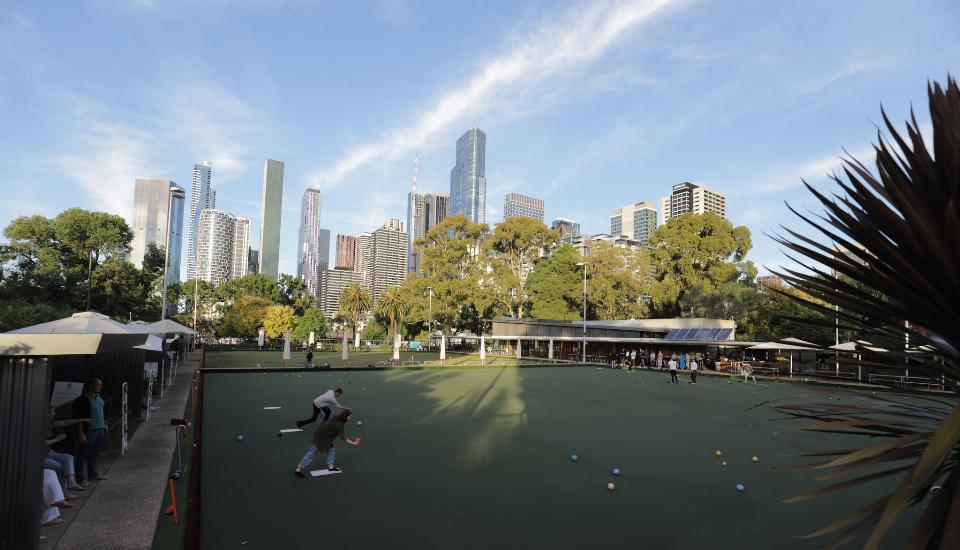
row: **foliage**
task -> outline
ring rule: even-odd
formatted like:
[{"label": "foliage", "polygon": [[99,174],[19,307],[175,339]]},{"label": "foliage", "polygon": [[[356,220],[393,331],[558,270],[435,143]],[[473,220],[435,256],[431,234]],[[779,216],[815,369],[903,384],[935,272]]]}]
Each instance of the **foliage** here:
[{"label": "foliage", "polygon": [[361,335],[362,339],[367,341],[380,340],[386,340],[387,336],[387,328],[378,319],[374,318],[368,320],[365,325]]},{"label": "foliage", "polygon": [[249,274],[239,278],[228,280],[219,286],[217,290],[220,297],[223,301],[231,302],[242,296],[255,296],[266,300],[274,304],[280,303],[281,297],[281,290],[277,282],[267,276],[260,274]]},{"label": "foliage", "polygon": [[647,306],[643,299],[649,277],[649,264],[642,254],[626,248],[619,248],[612,244],[604,242],[599,242],[591,246],[591,254],[586,258],[587,266],[587,298],[588,316],[597,319],[631,319],[642,318],[647,315]]},{"label": "foliage", "polygon": [[59,319],[70,316],[74,311],[51,304],[44,303],[38,304],[19,298],[0,300],[0,332],[5,332],[16,329]]},{"label": "foliage", "polygon": [[751,247],[750,231],[744,226],[735,227],[728,221],[713,213],[697,214],[690,213],[670,220],[655,230],[650,239],[651,259],[654,278],[651,293],[654,308],[658,315],[665,317],[677,316],[680,311],[680,304],[686,292],[696,287],[706,293],[724,283],[739,281],[749,283],[756,275],[756,267],[744,258]]},{"label": "foliage", "polygon": [[532,306],[529,314],[536,319],[563,320],[575,320],[581,318],[582,293],[581,289],[582,277],[580,270],[576,265],[581,259],[576,249],[569,244],[563,244],[549,256],[539,261],[530,276],[527,284]]},{"label": "foliage", "polygon": [[527,294],[527,285],[528,277],[537,261],[549,254],[559,241],[559,234],[539,221],[525,216],[510,218],[497,225],[490,236],[484,241],[484,249],[489,254],[493,273],[501,284],[506,284],[510,291],[510,315],[522,319],[529,306],[529,298]]},{"label": "foliage", "polygon": [[371,303],[371,298],[369,293],[358,283],[353,283],[341,291],[340,300],[340,306],[341,312],[347,315],[351,322],[354,333],[356,333],[363,313],[370,309]]},{"label": "foliage", "polygon": [[262,322],[262,327],[266,335],[271,338],[275,338],[283,336],[288,331],[292,331],[297,319],[293,307],[284,305],[271,305],[265,309]]},{"label": "foliage", "polygon": [[[180,313],[173,315],[174,319],[187,326],[194,326],[194,299],[196,295],[197,307],[197,315],[196,326],[198,331],[205,334],[211,333],[215,322],[219,321],[228,308],[221,301],[216,287],[211,283],[201,280],[191,279],[172,285],[168,291],[168,298],[173,303],[180,305]],[[225,325],[220,327],[223,335],[236,336],[227,331]]]},{"label": "foliage", "polygon": [[277,303],[293,307],[297,315],[302,315],[305,310],[311,307],[315,304],[315,299],[308,291],[303,279],[287,274],[280,274],[277,284],[278,290],[278,298]]},{"label": "foliage", "polygon": [[266,315],[266,310],[274,304],[265,299],[255,296],[239,296],[225,313],[219,332],[224,335],[239,337],[256,337]]},{"label": "foliage", "polygon": [[304,341],[308,340],[310,332],[314,332],[315,339],[317,340],[326,338],[328,328],[326,318],[322,309],[314,307],[309,307],[304,312],[302,316],[298,317],[292,332],[292,336],[297,339]]},{"label": "foliage", "polygon": [[[827,196],[806,185],[827,212],[815,218],[793,212],[838,249],[791,230],[777,241],[793,253],[807,259],[796,263],[826,266],[809,271],[787,270],[780,274],[784,281],[812,297],[791,296],[800,303],[826,317],[837,315],[842,326],[854,328],[866,335],[893,338],[908,330],[912,344],[927,346],[931,353],[873,352],[862,350],[870,361],[907,365],[915,373],[944,380],[947,389],[955,394],[960,390],[960,308],[960,238],[960,143],[960,88],[951,77],[945,89],[937,83],[928,89],[934,146],[928,149],[915,118],[908,124],[905,138],[883,113],[890,140],[880,135],[876,148],[876,176],[856,159],[845,158],[843,178],[833,176],[842,193]],[[883,439],[866,447],[815,453],[828,460],[805,466],[822,472],[821,480],[855,476],[793,499],[803,500],[890,476],[900,478],[892,492],[807,536],[817,536],[842,531],[834,544],[844,543],[870,531],[867,548],[876,548],[906,506],[925,504],[907,544],[909,548],[960,548],[960,407],[955,400],[928,399],[903,405],[883,398],[863,396],[859,403],[843,404],[804,401],[774,405],[774,409],[789,416],[812,421],[799,429],[837,433],[852,433]],[[887,469],[865,473],[865,468]]]},{"label": "foliage", "polygon": [[397,323],[406,314],[407,306],[403,295],[398,287],[390,287],[383,292],[380,297],[376,306],[376,313],[389,319],[389,336],[392,343],[397,333]]}]

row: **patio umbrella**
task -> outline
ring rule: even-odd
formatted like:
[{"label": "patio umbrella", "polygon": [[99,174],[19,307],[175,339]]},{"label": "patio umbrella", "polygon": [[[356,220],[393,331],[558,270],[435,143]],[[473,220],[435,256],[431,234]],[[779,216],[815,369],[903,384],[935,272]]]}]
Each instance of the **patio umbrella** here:
[{"label": "patio umbrella", "polygon": [[16,334],[138,334],[142,332],[117,321],[105,315],[89,311],[74,314],[69,317],[57,320],[17,329],[9,332]]},{"label": "patio umbrella", "polygon": [[166,334],[181,334],[194,335],[198,333],[190,328],[174,321],[170,319],[164,319],[149,325],[148,326],[156,330],[161,331]]},{"label": "patio umbrella", "polygon": [[284,366],[286,366],[287,362],[291,359],[290,340],[290,331],[286,331],[284,335],[284,345],[282,358],[284,362]]},{"label": "patio umbrella", "polygon": [[749,350],[780,350],[790,351],[789,373],[792,378],[793,362],[792,351],[815,351],[823,348],[810,342],[791,337],[783,339],[777,342],[767,342],[746,348]]}]

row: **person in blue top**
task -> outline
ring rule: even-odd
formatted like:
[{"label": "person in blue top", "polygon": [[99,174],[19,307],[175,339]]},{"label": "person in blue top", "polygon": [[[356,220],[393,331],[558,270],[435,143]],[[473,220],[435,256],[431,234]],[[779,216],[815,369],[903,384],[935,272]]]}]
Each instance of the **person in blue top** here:
[{"label": "person in blue top", "polygon": [[686,368],[686,358],[684,353],[680,353],[678,358],[679,362],[679,369],[681,370],[685,370]]},{"label": "person in blue top", "polygon": [[79,425],[79,447],[76,463],[76,480],[83,487],[89,486],[89,480],[100,481],[109,477],[98,473],[98,459],[102,443],[106,435],[107,429],[104,414],[104,402],[99,394],[102,388],[102,382],[98,379],[90,379],[85,382],[83,394],[73,401],[73,413],[76,418],[90,418],[89,423],[83,423]]}]

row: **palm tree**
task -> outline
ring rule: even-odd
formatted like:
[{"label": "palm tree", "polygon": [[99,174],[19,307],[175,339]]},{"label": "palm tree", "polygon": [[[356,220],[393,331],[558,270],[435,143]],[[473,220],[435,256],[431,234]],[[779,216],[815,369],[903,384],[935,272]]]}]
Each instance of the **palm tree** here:
[{"label": "palm tree", "polygon": [[340,309],[350,317],[355,335],[355,347],[359,347],[359,334],[358,327],[362,313],[368,310],[371,304],[371,298],[369,293],[358,283],[353,283],[347,287],[341,292],[340,299]]},{"label": "palm tree", "polygon": [[399,359],[398,355],[399,349],[396,344],[397,340],[397,321],[406,314],[407,309],[407,305],[400,291],[399,287],[390,287],[383,292],[378,301],[376,308],[378,314],[388,317],[390,322],[390,336],[391,340],[394,344],[394,360]]},{"label": "palm tree", "polygon": [[[776,239],[796,256],[798,264],[815,266],[805,270],[781,268],[781,278],[805,294],[784,294],[825,315],[830,327],[837,317],[841,329],[854,329],[874,341],[909,338],[912,350],[888,351],[873,347],[860,350],[874,362],[892,364],[942,383],[945,390],[960,394],[960,217],[960,86],[950,77],[945,88],[936,82],[928,87],[933,143],[929,149],[913,116],[902,136],[887,117],[883,115],[889,139],[878,135],[875,176],[861,161],[844,158],[843,178],[832,176],[843,192],[827,196],[806,185],[824,207],[825,215],[808,217],[790,209],[832,246],[786,228],[789,236]],[[773,409],[808,422],[797,429],[862,435],[882,440],[860,448],[814,453],[819,462],[802,466],[835,483],[789,500],[804,500],[894,475],[895,488],[887,495],[826,525],[809,537],[841,532],[834,546],[871,532],[864,546],[875,549],[906,506],[924,504],[907,548],[960,548],[960,407],[956,399],[931,397],[912,399],[909,404],[891,398],[862,396],[847,405],[808,401],[774,404]]]}]

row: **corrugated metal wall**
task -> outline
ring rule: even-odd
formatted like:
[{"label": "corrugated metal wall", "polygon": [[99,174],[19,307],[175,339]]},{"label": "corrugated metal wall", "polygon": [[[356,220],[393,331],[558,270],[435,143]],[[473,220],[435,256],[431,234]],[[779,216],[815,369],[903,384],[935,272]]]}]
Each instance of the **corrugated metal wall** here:
[{"label": "corrugated metal wall", "polygon": [[90,378],[99,378],[103,383],[102,397],[107,403],[105,412],[108,418],[116,419],[120,416],[122,384],[128,382],[128,405],[130,418],[140,418],[143,413],[143,382],[144,362],[149,361],[159,361],[160,352],[149,352],[145,350],[130,348],[130,349],[90,355],[67,355],[50,357],[51,377],[47,390],[49,396],[55,381],[66,381],[83,382]]},{"label": "corrugated metal wall", "polygon": [[49,369],[46,358],[18,357],[0,357],[0,549],[33,549],[39,546],[39,528],[42,500],[42,470],[49,398]]}]

